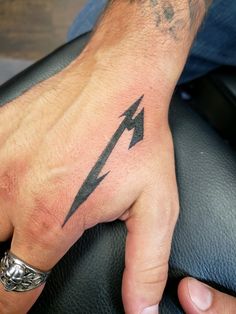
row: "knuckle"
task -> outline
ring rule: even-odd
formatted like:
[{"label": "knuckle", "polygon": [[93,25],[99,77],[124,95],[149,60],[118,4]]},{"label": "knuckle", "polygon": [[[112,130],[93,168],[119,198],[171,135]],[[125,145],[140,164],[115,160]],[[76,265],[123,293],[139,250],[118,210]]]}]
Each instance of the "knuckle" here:
[{"label": "knuckle", "polygon": [[0,158],[0,162],[2,166],[2,168],[0,172],[0,198],[4,201],[16,202],[17,198],[18,194],[19,196],[20,183],[22,179],[28,168],[26,162],[27,161],[21,161],[20,159],[16,159],[11,161],[5,162],[5,158],[1,157]]},{"label": "knuckle", "polygon": [[139,284],[146,285],[152,285],[156,286],[163,285],[166,283],[168,275],[168,263],[165,263],[161,265],[155,265],[144,269],[138,272],[138,274],[136,277]]},{"label": "knuckle", "polygon": [[17,190],[18,183],[18,179],[17,172],[14,166],[10,167],[8,167],[2,170],[1,174],[0,175],[0,196],[2,200],[13,200]]},{"label": "knuckle", "polygon": [[35,200],[33,207],[27,214],[22,230],[19,230],[19,234],[21,235],[22,239],[31,239],[33,243],[38,245],[46,250],[50,250],[53,244],[57,242],[59,237],[61,234],[61,227],[60,220],[57,215],[54,208],[53,208],[51,203],[48,201],[46,197],[42,197],[39,199]]}]

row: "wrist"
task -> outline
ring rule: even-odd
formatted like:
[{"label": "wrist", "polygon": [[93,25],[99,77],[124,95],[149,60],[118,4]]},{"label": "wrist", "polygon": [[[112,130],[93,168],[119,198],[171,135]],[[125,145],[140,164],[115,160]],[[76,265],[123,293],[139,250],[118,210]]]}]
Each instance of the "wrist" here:
[{"label": "wrist", "polygon": [[99,77],[99,84],[107,84],[107,91],[112,90],[124,91],[125,94],[129,94],[134,90],[139,90],[138,94],[142,95],[144,92],[154,94],[156,98],[163,99],[162,103],[168,104],[183,68],[184,64],[184,61],[179,62],[178,57],[165,53],[165,50],[160,47],[158,50],[158,57],[150,56],[144,52],[138,51],[140,47],[134,48],[132,42],[123,44],[123,42],[113,47],[108,48],[103,46],[99,47],[95,46],[93,41],[91,41],[80,57],[79,57],[74,64],[77,72],[79,68],[83,68],[83,72],[87,76],[90,71],[92,77]]},{"label": "wrist", "polygon": [[204,0],[191,1],[197,3],[190,13],[190,1],[181,1],[177,0],[169,1],[133,1],[132,4],[128,1],[116,1],[114,0],[110,2],[107,10],[94,33],[90,42],[84,52],[84,56],[93,58],[97,62],[103,64],[105,70],[105,62],[107,62],[107,67],[119,64],[125,69],[129,69],[130,73],[136,75],[142,75],[146,79],[150,78],[156,85],[160,83],[160,79],[165,84],[169,84],[171,89],[173,89],[183,69],[191,45],[196,31],[191,30],[193,22],[190,17],[194,8],[198,13],[195,12],[194,29],[198,28],[204,15]]}]

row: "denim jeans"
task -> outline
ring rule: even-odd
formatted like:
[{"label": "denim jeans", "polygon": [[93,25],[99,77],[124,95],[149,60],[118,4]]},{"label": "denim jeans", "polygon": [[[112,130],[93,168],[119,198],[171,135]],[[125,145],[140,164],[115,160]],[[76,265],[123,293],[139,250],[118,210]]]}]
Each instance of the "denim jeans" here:
[{"label": "denim jeans", "polygon": [[[181,77],[179,83],[185,83],[203,75],[216,68],[222,65],[229,65],[236,66],[236,0],[213,0],[213,3],[201,28],[196,38],[188,58],[185,68]],[[106,6],[107,0],[88,0],[88,2],[76,18],[71,27],[68,34],[68,39],[70,40],[86,32],[91,31],[94,27],[98,18]]]}]

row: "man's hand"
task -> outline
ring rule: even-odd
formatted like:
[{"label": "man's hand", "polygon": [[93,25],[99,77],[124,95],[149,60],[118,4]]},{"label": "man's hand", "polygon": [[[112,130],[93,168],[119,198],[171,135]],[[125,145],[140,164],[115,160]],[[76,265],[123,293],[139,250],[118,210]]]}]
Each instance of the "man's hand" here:
[{"label": "man's hand", "polygon": [[[87,229],[99,223],[121,219],[125,221],[128,229],[126,252],[126,265],[123,284],[123,296],[127,313],[140,313],[145,307],[159,303],[166,280],[171,239],[178,214],[178,200],[174,167],[174,158],[172,141],[166,118],[167,112],[161,109],[158,98],[152,98],[149,88],[142,87],[143,81],[133,80],[117,92],[113,86],[122,86],[122,82],[114,62],[111,74],[94,68],[89,81],[82,80],[90,70],[84,65],[74,64],[68,69],[54,78],[36,87],[15,101],[1,109],[1,132],[0,137],[1,147],[0,160],[1,164],[0,185],[1,211],[1,231],[0,236],[2,241],[13,235],[11,249],[14,254],[31,265],[45,271],[51,269],[81,235]],[[25,313],[41,292],[41,288],[25,293],[4,292],[1,286],[0,301],[0,313]],[[72,75],[75,66],[78,73]],[[141,90],[145,96],[140,97]]]},{"label": "man's hand", "polygon": [[186,313],[187,314],[203,314],[201,313],[210,314],[236,314],[236,298],[217,291],[210,287],[194,279],[190,278],[186,278],[180,283],[178,293],[181,304]]},{"label": "man's hand", "polygon": [[[120,219],[125,221],[128,230],[123,287],[123,298],[126,314],[157,313],[167,277],[168,265],[172,235],[178,215],[178,198],[175,175],[173,145],[168,123],[168,107],[174,88],[182,70],[196,30],[205,12],[204,0],[184,2],[178,0],[164,1],[112,1],[89,44],[79,58],[59,74],[35,87],[17,99],[0,109],[0,242],[12,237],[11,250],[15,255],[34,267],[46,271],[52,268],[81,236],[85,230],[99,223]],[[25,293],[5,292],[1,285],[0,296],[0,313],[26,313],[42,291],[43,287]],[[194,7],[199,10],[193,14]]]}]

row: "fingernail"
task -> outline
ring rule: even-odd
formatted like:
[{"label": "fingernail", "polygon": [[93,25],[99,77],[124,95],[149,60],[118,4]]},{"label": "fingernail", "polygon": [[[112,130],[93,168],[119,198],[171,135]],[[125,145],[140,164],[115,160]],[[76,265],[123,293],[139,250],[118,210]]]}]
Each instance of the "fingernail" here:
[{"label": "fingernail", "polygon": [[144,309],[141,314],[156,314],[160,313],[158,312],[159,306],[157,305],[155,305]]},{"label": "fingernail", "polygon": [[211,306],[213,301],[213,295],[210,289],[205,285],[198,281],[194,279],[189,279],[188,282],[188,288],[191,299],[195,306],[201,311],[205,311],[209,309],[210,309]]}]

